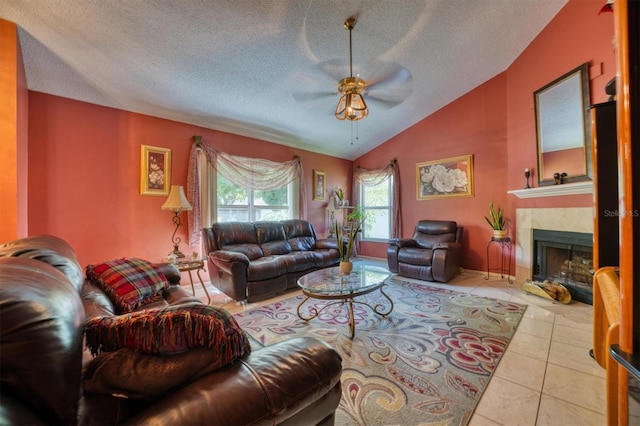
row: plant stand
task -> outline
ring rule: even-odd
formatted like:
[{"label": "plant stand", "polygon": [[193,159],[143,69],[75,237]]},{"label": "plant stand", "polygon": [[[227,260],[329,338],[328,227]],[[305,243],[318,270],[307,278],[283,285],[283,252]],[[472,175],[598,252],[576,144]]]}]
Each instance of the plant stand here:
[{"label": "plant stand", "polygon": [[511,239],[508,237],[497,239],[499,238],[492,237],[487,246],[487,275],[485,278],[487,281],[490,277],[490,249],[492,245],[497,244],[500,249],[501,264],[500,269],[500,277],[504,279],[505,271],[505,251],[508,253],[507,258],[507,279],[509,284],[513,284],[513,280],[511,278],[511,266],[512,244]]}]

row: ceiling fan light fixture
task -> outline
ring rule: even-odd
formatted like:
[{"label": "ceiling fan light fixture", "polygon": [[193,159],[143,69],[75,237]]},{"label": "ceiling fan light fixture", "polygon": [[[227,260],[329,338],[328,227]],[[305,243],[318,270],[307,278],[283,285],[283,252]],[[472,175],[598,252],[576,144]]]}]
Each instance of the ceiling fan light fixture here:
[{"label": "ceiling fan light fixture", "polygon": [[338,120],[345,120],[356,121],[360,120],[368,115],[368,109],[365,101],[363,97],[360,93],[346,93],[339,100],[335,115]]},{"label": "ceiling fan light fixture", "polygon": [[352,52],[352,31],[357,21],[354,17],[350,17],[345,21],[344,26],[349,32],[349,54],[350,76],[342,79],[338,84],[338,90],[342,95],[338,103],[336,110],[335,115],[338,120],[345,120],[356,121],[360,120],[368,115],[368,109],[362,93],[366,90],[366,82],[358,76],[353,77]]}]

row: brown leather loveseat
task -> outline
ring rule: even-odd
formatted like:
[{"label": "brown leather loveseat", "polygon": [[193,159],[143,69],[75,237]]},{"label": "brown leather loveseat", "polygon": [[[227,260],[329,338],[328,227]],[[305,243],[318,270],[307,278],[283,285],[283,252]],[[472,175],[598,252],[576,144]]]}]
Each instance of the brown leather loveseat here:
[{"label": "brown leather loveseat", "polygon": [[212,284],[234,300],[251,302],[269,297],[293,288],[297,288],[297,279],[303,275],[315,270],[338,265],[339,257],[336,239],[318,239],[312,225],[305,220],[293,220],[250,222],[237,222],[215,223],[210,227],[203,230],[204,249],[208,259],[208,269]]},{"label": "brown leather loveseat", "polygon": [[[221,309],[216,316],[195,314],[202,311],[214,313],[217,308],[198,302],[178,285],[180,275],[172,264],[153,269],[169,281],[168,285],[146,305],[127,313],[117,313],[118,308],[102,290],[86,280],[72,248],[61,239],[50,236],[35,236],[0,245],[0,424],[63,425],[151,424],[158,425],[332,424],[341,395],[340,381],[341,360],[337,352],[319,340],[308,338],[294,339],[252,351],[245,334],[230,315]],[[115,350],[106,343],[94,345],[101,333],[88,334],[90,327],[106,323],[115,324],[128,330],[140,319],[143,327],[167,326],[153,321],[155,316],[168,311],[172,314],[168,335],[155,335],[155,331],[129,335],[122,343],[125,347]],[[178,338],[174,332],[180,324],[179,313],[190,310],[188,324],[212,324],[220,332],[215,335],[223,342],[214,348]],[[148,353],[143,350],[149,344],[171,349],[174,353]],[[94,358],[83,348],[93,340],[92,349],[100,353]],[[203,343],[210,342],[208,333],[199,333]],[[190,349],[179,349],[187,343]]]},{"label": "brown leather loveseat", "polygon": [[396,239],[389,240],[387,252],[388,267],[390,271],[406,277],[429,281],[447,282],[459,273],[461,262],[461,248],[460,241],[463,229],[462,227],[458,227],[456,221],[419,220],[415,228],[412,238]]}]

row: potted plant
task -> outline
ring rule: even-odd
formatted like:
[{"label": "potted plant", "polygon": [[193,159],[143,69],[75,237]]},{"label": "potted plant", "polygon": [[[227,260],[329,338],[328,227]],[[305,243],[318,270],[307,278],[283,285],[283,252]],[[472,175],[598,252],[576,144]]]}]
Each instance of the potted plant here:
[{"label": "potted plant", "polygon": [[346,199],[345,201],[345,196],[344,192],[342,188],[339,188],[334,191],[336,198],[337,198],[336,207],[340,207],[348,205],[348,201]]},{"label": "potted plant", "polygon": [[499,207],[495,210],[494,205],[492,202],[489,204],[490,218],[484,215],[484,217],[488,224],[492,227],[494,234],[494,239],[502,239],[506,238],[507,234],[507,230],[505,228],[505,222],[503,214],[503,210]]},{"label": "potted plant", "polygon": [[364,219],[364,215],[361,209],[357,208],[355,210],[347,215],[347,225],[341,225],[337,220],[334,224],[334,231],[338,241],[338,248],[340,263],[340,267],[343,274],[349,274],[353,267],[351,260],[351,256],[356,238],[361,229]]}]

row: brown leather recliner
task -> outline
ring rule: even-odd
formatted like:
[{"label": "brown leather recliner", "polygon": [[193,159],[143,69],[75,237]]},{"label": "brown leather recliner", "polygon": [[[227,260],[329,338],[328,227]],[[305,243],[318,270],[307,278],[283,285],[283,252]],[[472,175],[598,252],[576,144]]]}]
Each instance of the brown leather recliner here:
[{"label": "brown leather recliner", "polygon": [[429,281],[447,282],[459,273],[461,261],[461,246],[460,241],[463,229],[454,221],[420,220],[415,227],[412,239],[398,238],[389,240],[387,252],[388,267],[390,271],[406,277]]},{"label": "brown leather recliner", "polygon": [[[104,382],[121,389],[125,380],[138,377],[143,383],[133,383],[147,393],[142,397],[112,391],[98,392],[87,390],[86,367],[97,359],[86,359],[87,351],[83,350],[86,320],[95,315],[107,315],[111,308],[106,295],[95,288],[89,288],[71,247],[61,239],[50,236],[35,236],[0,245],[0,424],[65,425],[151,424],[156,425],[333,424],[335,411],[341,398],[341,358],[330,346],[314,338],[292,339],[262,348],[258,348],[222,367],[214,365],[215,349],[195,348],[175,355],[153,356],[138,352],[106,352],[119,355],[103,376]],[[170,286],[167,296],[153,304],[198,303],[176,283],[180,276],[177,270],[165,270]],[[197,371],[192,367],[196,361],[203,367]]]}]

